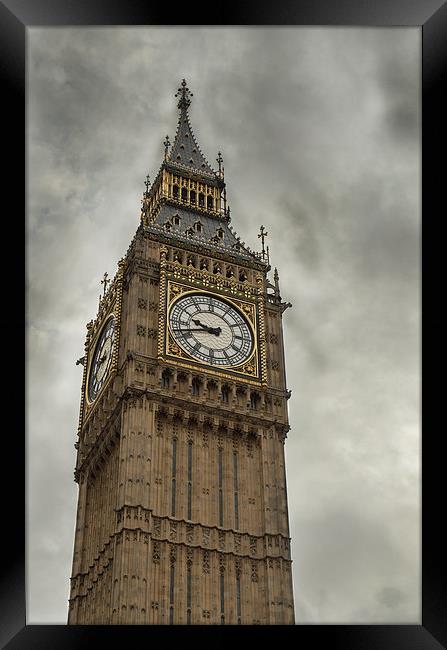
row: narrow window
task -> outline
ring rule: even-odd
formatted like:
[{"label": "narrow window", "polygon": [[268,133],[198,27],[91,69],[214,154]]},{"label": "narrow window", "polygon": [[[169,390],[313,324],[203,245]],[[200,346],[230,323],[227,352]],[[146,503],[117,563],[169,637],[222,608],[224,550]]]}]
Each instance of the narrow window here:
[{"label": "narrow window", "polygon": [[173,185],[173,197],[174,199],[178,199],[179,193],[179,189],[178,185]]},{"label": "narrow window", "polygon": [[237,462],[237,452],[233,452],[233,479],[234,501],[235,525],[235,529],[239,529],[238,499],[238,480],[237,469],[238,471]]},{"label": "narrow window", "polygon": [[236,588],[237,586],[236,592],[237,616],[237,620],[238,624],[241,624],[241,593],[240,576],[238,572],[236,579]]},{"label": "narrow window", "polygon": [[199,396],[200,394],[200,384],[199,380],[195,378],[192,382],[192,395],[195,396]]},{"label": "narrow window", "polygon": [[229,388],[227,385],[223,385],[225,386],[222,386],[221,393],[222,402],[224,403],[228,403],[229,401]]},{"label": "narrow window", "polygon": [[205,207],[205,198],[203,193],[199,193],[199,206],[201,207]]},{"label": "narrow window", "polygon": [[172,489],[171,512],[171,516],[175,516],[176,506],[176,462],[177,444],[177,440],[175,437],[172,442]]},{"label": "narrow window", "polygon": [[170,386],[170,374],[168,370],[164,370],[162,374],[162,387],[165,388],[169,388]]},{"label": "narrow window", "polygon": [[195,204],[196,202],[196,192],[193,190],[191,190],[190,193],[190,203]]},{"label": "narrow window", "polygon": [[192,601],[192,580],[191,567],[188,563],[187,572],[187,624],[190,625],[192,621],[191,613]]},{"label": "narrow window", "polygon": [[174,619],[174,584],[175,572],[175,568],[174,564],[171,564],[170,571],[170,585],[169,590],[170,594],[169,599],[170,604],[169,609],[169,624],[173,625]]},{"label": "narrow window", "polygon": [[219,497],[219,526],[223,526],[223,485],[222,481],[223,477],[222,470],[222,461],[223,451],[220,446],[218,449],[218,475]]},{"label": "narrow window", "polygon": [[192,520],[192,457],[193,445],[192,441],[188,441],[188,474],[187,497],[187,519]]},{"label": "narrow window", "polygon": [[258,394],[254,392],[253,391],[250,395],[250,408],[253,410],[257,410],[258,406],[259,400],[260,399]]},{"label": "narrow window", "polygon": [[225,597],[224,590],[224,573],[225,572],[221,571],[220,576],[220,600],[221,608],[220,606],[221,614],[221,624],[224,624],[225,620],[224,618],[225,610],[224,595]]},{"label": "narrow window", "polygon": [[185,202],[187,201],[187,191],[186,187],[182,187],[181,193],[182,201]]},{"label": "narrow window", "polygon": [[213,209],[213,200],[212,196],[208,196],[207,199],[207,208],[211,210]]}]

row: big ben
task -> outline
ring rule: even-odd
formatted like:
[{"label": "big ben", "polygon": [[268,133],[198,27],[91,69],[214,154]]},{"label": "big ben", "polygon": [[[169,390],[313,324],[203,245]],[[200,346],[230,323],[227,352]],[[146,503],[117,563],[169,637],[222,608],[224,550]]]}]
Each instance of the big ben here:
[{"label": "big ben", "polygon": [[281,299],[277,269],[269,281],[270,263],[263,225],[259,235],[262,250],[254,253],[237,235],[231,224],[222,156],[218,154],[214,170],[198,146],[189,118],[191,94],[184,79],[177,92],[179,117],[175,138],[164,140],[164,157],[152,184],[146,179],[138,228],[110,283],[104,276],[104,291],[95,319],[87,323],[75,474],[79,489],[68,620],[69,624],[294,624],[294,613],[284,447],[289,429],[282,316],[289,304]]}]

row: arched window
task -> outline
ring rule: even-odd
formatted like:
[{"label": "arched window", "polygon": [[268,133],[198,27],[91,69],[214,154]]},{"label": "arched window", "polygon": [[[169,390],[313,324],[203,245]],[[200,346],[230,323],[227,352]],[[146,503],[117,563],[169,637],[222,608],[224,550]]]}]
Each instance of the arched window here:
[{"label": "arched window", "polygon": [[193,204],[197,203],[196,202],[196,192],[193,190],[191,190],[190,193],[190,202]]},{"label": "arched window", "polygon": [[197,232],[201,233],[203,229],[202,223],[200,221],[196,221],[198,222],[195,222],[194,226]]},{"label": "arched window", "polygon": [[223,403],[227,403],[229,402],[229,398],[230,390],[229,386],[225,384],[225,385],[222,386],[221,391],[221,398]]},{"label": "arched window", "polygon": [[173,186],[173,197],[174,199],[178,199],[179,195],[179,186],[175,184]]},{"label": "arched window", "polygon": [[185,202],[187,201],[187,189],[186,187],[182,187],[181,192],[182,201]]},{"label": "arched window", "polygon": [[208,196],[207,199],[207,208],[211,210],[213,209],[213,198],[212,196]]},{"label": "arched window", "polygon": [[171,375],[171,371],[167,369],[164,369],[162,373],[162,387],[164,388],[168,388],[170,387]]},{"label": "arched window", "polygon": [[251,392],[250,395],[250,408],[253,410],[257,410],[259,404],[260,398],[259,394],[255,392]]},{"label": "arched window", "polygon": [[199,379],[198,378],[194,378],[192,381],[192,395],[195,396],[200,396],[200,391],[201,383]]},{"label": "arched window", "polygon": [[180,218],[178,214],[174,215],[173,219],[174,225],[179,225],[180,223]]},{"label": "arched window", "polygon": [[199,193],[199,207],[205,207],[205,198],[203,193]]},{"label": "arched window", "polygon": [[207,384],[208,394],[209,399],[214,399],[216,396],[217,384],[215,380],[211,379],[212,380],[209,380]]}]

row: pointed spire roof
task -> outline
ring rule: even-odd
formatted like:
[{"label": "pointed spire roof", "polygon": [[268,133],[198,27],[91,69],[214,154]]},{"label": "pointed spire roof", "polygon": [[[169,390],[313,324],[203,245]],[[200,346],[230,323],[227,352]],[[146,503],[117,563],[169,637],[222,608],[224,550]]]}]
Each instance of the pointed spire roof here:
[{"label": "pointed spire roof", "polygon": [[189,120],[188,109],[191,103],[190,99],[193,95],[188,88],[184,78],[182,83],[175,96],[180,98],[177,105],[180,111],[178,124],[175,139],[166,160],[171,163],[180,165],[198,173],[202,172],[206,174],[215,176],[215,172],[211,167],[204,156],[199,147],[194,136]]}]

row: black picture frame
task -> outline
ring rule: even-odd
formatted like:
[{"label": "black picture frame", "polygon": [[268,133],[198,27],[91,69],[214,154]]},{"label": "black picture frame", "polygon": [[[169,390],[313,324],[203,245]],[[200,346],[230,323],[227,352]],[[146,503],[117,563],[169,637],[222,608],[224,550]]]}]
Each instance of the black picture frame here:
[{"label": "black picture frame", "polygon": [[[11,198],[10,209],[3,212],[4,246],[10,258],[4,264],[4,303],[8,305],[8,317],[2,319],[3,369],[9,381],[4,389],[4,412],[15,414],[3,433],[4,445],[3,464],[12,471],[3,493],[3,573],[0,592],[1,644],[11,650],[65,648],[122,643],[127,649],[142,644],[174,642],[197,645],[211,642],[215,648],[236,641],[253,643],[253,634],[260,635],[260,641],[276,643],[278,634],[307,648],[319,645],[330,648],[381,650],[391,649],[416,650],[441,648],[447,646],[446,585],[443,558],[445,544],[441,530],[443,517],[441,503],[443,457],[440,446],[443,430],[441,414],[443,383],[426,375],[422,393],[423,412],[422,460],[423,466],[422,505],[422,625],[299,625],[291,627],[263,626],[205,627],[107,626],[25,625],[25,519],[24,512],[25,440],[20,419],[22,396],[26,395],[23,368],[19,355],[21,330],[20,307],[12,308],[18,297],[17,283],[22,276],[25,283],[26,258],[22,264],[20,240],[25,241],[25,222],[20,219],[20,197],[27,194],[24,187],[25,151],[25,66],[26,28],[31,26],[70,25],[168,25],[171,15],[168,6],[133,0],[125,2],[76,0],[3,0],[0,4],[0,65],[3,95],[3,133],[12,135],[9,148],[3,149],[4,179],[3,199]],[[430,296],[442,297],[442,291],[431,291],[438,285],[442,272],[441,238],[435,230],[443,216],[441,198],[445,184],[445,163],[437,165],[445,135],[444,118],[446,111],[447,5],[441,0],[378,0],[367,2],[356,0],[289,0],[278,3],[241,3],[194,6],[194,17],[203,16],[207,24],[232,25],[261,25],[420,26],[422,30],[422,85],[423,99],[422,142],[423,234],[422,265],[424,324],[423,348],[424,369],[432,366],[435,355],[438,361],[441,321]],[[176,24],[190,24],[189,8],[186,4],[176,9]]]}]

